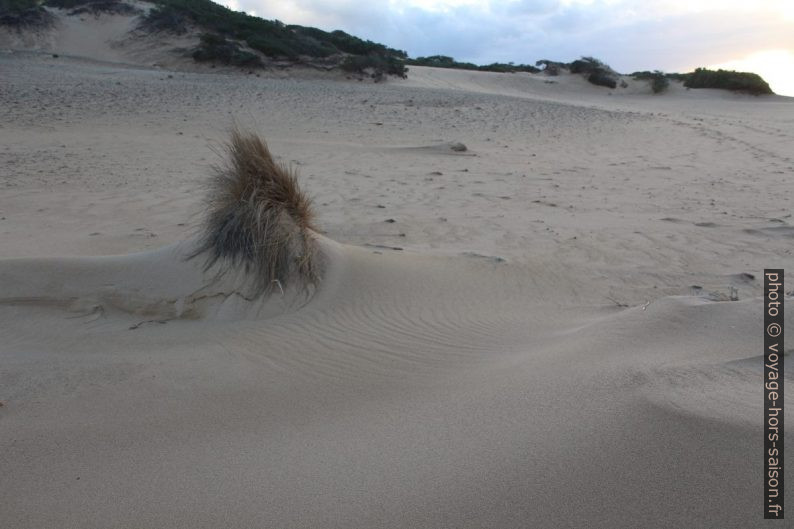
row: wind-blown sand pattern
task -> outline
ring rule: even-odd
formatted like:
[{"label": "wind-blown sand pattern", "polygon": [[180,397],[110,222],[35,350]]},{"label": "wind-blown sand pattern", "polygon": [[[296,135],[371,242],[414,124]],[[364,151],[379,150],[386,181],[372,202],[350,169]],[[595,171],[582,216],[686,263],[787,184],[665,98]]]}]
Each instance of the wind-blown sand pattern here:
[{"label": "wind-blown sand pattern", "polygon": [[[786,97],[757,98],[676,88],[661,98],[633,90],[612,95],[575,77],[498,74],[412,68],[407,79],[378,85],[330,80],[180,73],[39,54],[0,54],[0,258],[0,527],[71,527],[339,527],[741,527],[762,526],[761,269],[794,267],[791,251],[792,101]],[[191,254],[204,216],[202,186],[234,119],[263,133],[280,161],[294,165],[317,210],[317,245],[326,262],[321,279],[308,297],[289,288],[257,298],[242,295],[234,273],[218,278]]]}]

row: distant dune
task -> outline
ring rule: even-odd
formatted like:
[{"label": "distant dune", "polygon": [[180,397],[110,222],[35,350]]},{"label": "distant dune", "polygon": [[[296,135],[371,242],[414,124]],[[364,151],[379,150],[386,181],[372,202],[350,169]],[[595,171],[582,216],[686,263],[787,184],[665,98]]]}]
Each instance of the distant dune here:
[{"label": "distant dune", "polygon": [[272,70],[301,67],[318,71],[343,70],[348,77],[380,79],[385,75],[403,76],[405,53],[374,42],[363,40],[339,30],[328,32],[319,29],[266,20],[228,9],[209,0],[152,0],[148,2],[135,0],[4,0],[0,5],[0,48],[44,51],[91,59],[184,70],[203,70],[214,68],[231,71]]},{"label": "distant dune", "polygon": [[685,74],[644,71],[623,76],[598,59],[586,55],[569,63],[542,59],[532,64],[497,63],[477,65],[441,55],[409,58],[406,52],[348,34],[340,30],[328,32],[317,28],[286,24],[234,11],[208,0],[0,0],[0,49],[48,52],[96,60],[166,68],[184,71],[219,71],[252,73],[301,70],[313,72],[315,77],[321,76],[376,81],[407,77],[409,67],[428,67],[487,72],[542,74],[550,85],[558,75],[577,74],[593,85],[623,92],[630,87],[658,93],[666,93],[671,82],[690,88],[717,88],[758,95],[774,94],[768,85],[758,74],[700,68]]}]

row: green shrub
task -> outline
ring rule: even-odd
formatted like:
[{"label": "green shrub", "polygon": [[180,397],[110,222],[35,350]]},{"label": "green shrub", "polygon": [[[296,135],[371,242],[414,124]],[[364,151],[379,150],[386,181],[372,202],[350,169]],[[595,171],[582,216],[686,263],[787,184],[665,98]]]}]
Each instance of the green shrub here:
[{"label": "green shrub", "polygon": [[553,61],[545,59],[536,61],[535,66],[538,67],[543,67],[543,71],[551,75],[558,75],[560,69],[570,69],[570,64],[562,62]]},{"label": "green shrub", "polygon": [[668,73],[664,75],[669,79],[684,82],[688,77],[689,74],[675,73]]},{"label": "green shrub", "polygon": [[375,63],[368,57],[350,55],[346,57],[340,64],[340,68],[344,71],[354,73],[362,73],[366,68],[375,67]]},{"label": "green shrub", "polygon": [[588,81],[595,85],[608,87],[613,89],[617,87],[617,77],[613,70],[607,65],[601,61],[593,57],[583,56],[582,58],[574,61],[566,66],[572,74],[581,74],[586,76]]},{"label": "green shrub", "polygon": [[44,2],[47,6],[56,8],[67,9],[71,9],[89,3],[89,0],[45,0]]},{"label": "green shrub", "polygon": [[652,91],[657,94],[665,91],[669,88],[670,80],[669,82],[670,76],[661,71],[658,70],[654,71],[638,71],[631,74],[634,79],[639,80],[647,80],[650,84]]},{"label": "green shrub", "polygon": [[[363,40],[348,34],[340,30],[336,30],[328,34],[329,41],[339,50],[346,53],[358,55],[369,55],[373,54],[387,56],[394,56],[404,59],[408,57],[405,51],[393,49],[377,43],[367,40]],[[308,28],[297,26],[301,33],[311,30],[315,30],[315,28]]]},{"label": "green shrub", "polygon": [[540,71],[540,69],[534,66],[526,64],[502,63],[492,63],[490,64],[477,67],[478,70],[482,71],[501,72],[506,73],[523,72],[536,73]]},{"label": "green shrub", "polygon": [[586,56],[574,61],[567,66],[572,74],[591,74],[595,72],[607,72],[611,69],[606,64],[595,58]]},{"label": "green shrub", "polygon": [[356,55],[348,55],[342,62],[340,66],[343,71],[354,73],[366,73],[366,69],[372,69],[372,78],[379,79],[384,75],[396,75],[404,78],[407,71],[404,60],[393,57],[378,55],[368,55],[364,56]]},{"label": "green shrub", "polygon": [[188,17],[173,7],[165,6],[158,6],[150,11],[141,24],[141,28],[151,32],[161,32],[159,31],[171,32],[180,35],[187,33],[188,29]]},{"label": "green shrub", "polygon": [[286,43],[276,38],[266,35],[259,36],[251,36],[246,39],[246,43],[253,49],[259,51],[265,55],[271,57],[283,57],[291,59],[297,59],[298,53],[294,50]]},{"label": "green shrub", "polygon": [[0,15],[14,13],[19,13],[34,8],[38,7],[38,2],[35,0],[0,0]]},{"label": "green shrub", "polygon": [[595,85],[613,88],[617,88],[617,79],[613,70],[607,65],[601,61],[593,57],[583,56],[582,58],[565,65],[572,74],[581,74],[585,76],[589,82]]},{"label": "green shrub", "polygon": [[[359,39],[340,30],[328,32],[315,28],[292,25],[288,26],[277,20],[267,20],[232,10],[207,0],[152,0],[158,7],[148,15],[143,23],[144,28],[153,31],[171,31],[183,34],[191,24],[202,28],[206,33],[220,35],[227,39],[245,43],[251,48],[267,56],[285,58],[299,63],[302,56],[314,58],[324,58],[336,55],[350,54],[367,58],[361,61],[371,63],[385,73],[405,74],[405,67],[402,59],[407,56],[405,52],[366,40]],[[219,50],[210,49],[203,45],[197,50],[197,60],[205,56],[214,57],[218,52],[225,58],[228,50],[222,46]],[[358,66],[348,64],[346,68],[355,68]]]},{"label": "green shrub", "polygon": [[40,27],[47,26],[53,23],[53,18],[36,0],[0,0],[0,26],[20,29],[27,27]]},{"label": "green shrub", "polygon": [[326,57],[338,53],[348,53],[358,55],[371,54],[390,55],[398,57],[406,57],[405,52],[389,48],[383,45],[360,39],[338,30],[329,33],[319,29],[294,25],[287,26],[277,20],[266,20],[240,12],[236,12],[207,0],[153,0],[160,8],[150,16],[161,17],[165,14],[171,18],[175,15],[188,20],[208,31],[246,42],[249,46],[271,56],[285,56],[293,58],[303,55],[314,57]]},{"label": "green shrub", "polygon": [[651,87],[653,92],[657,94],[666,91],[669,87],[669,80],[663,73],[659,72],[661,74],[654,77],[651,82]]},{"label": "green shrub", "polygon": [[601,70],[590,73],[587,79],[590,83],[595,85],[600,86],[608,87],[614,89],[617,85],[617,81],[612,76]]},{"label": "green shrub", "polygon": [[653,78],[654,72],[648,71],[636,71],[632,73],[631,72],[630,76],[636,80],[649,80]]},{"label": "green shrub", "polygon": [[687,74],[683,84],[688,88],[711,88],[724,89],[743,92],[755,95],[770,94],[774,93],[766,82],[758,74],[747,72],[741,72],[724,70],[720,69],[715,71],[702,68],[697,68],[694,72]]},{"label": "green shrub", "polygon": [[206,34],[201,34],[199,46],[193,52],[192,57],[198,62],[211,62],[242,67],[262,67],[263,64],[259,56],[247,51],[241,50],[237,43],[229,41],[223,37],[215,34]]},{"label": "green shrub", "polygon": [[444,68],[451,68],[471,70],[476,69],[476,65],[472,63],[464,63],[455,61],[455,59],[449,56],[439,55],[433,55],[435,56],[419,57],[412,59],[408,59],[407,63],[410,65],[435,67]]},{"label": "green shrub", "polygon": [[71,10],[68,13],[72,15],[87,13],[92,14],[98,14],[103,13],[133,15],[142,12],[137,8],[120,0],[44,0],[45,6]]},{"label": "green shrub", "polygon": [[426,66],[467,70],[487,71],[496,72],[509,73],[521,71],[535,73],[541,70],[531,65],[508,63],[493,63],[486,65],[478,65],[467,62],[459,62],[449,56],[435,55],[436,56],[421,57],[406,60],[406,64],[420,66]]}]

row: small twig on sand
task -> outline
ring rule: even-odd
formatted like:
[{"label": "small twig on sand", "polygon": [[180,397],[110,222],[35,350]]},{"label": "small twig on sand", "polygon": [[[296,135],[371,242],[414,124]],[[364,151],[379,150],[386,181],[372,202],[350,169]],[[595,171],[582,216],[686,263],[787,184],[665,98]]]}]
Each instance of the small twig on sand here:
[{"label": "small twig on sand", "polygon": [[284,295],[284,291],[282,287],[281,283],[278,279],[274,279],[273,282],[275,282],[279,288],[282,298]]},{"label": "small twig on sand", "polygon": [[134,330],[147,323],[154,323],[163,324],[167,323],[167,320],[146,320],[138,323],[129,327],[129,330]]},{"label": "small twig on sand", "polygon": [[625,303],[620,302],[611,297],[607,296],[606,297],[607,299],[611,301],[616,305],[619,307],[624,308],[628,307],[629,305]]}]

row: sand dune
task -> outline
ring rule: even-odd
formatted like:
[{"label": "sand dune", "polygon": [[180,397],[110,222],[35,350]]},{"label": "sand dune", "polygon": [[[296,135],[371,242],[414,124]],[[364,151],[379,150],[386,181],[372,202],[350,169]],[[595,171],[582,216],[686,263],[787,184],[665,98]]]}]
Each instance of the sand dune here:
[{"label": "sand dune", "polygon": [[[676,90],[663,97],[598,89],[567,78],[556,87],[529,76],[412,69],[410,79],[381,85],[172,72],[19,52],[0,55],[6,86],[0,93],[0,330],[0,501],[0,525],[11,527],[752,527],[761,526],[761,269],[790,267],[791,101]],[[316,206],[327,271],[308,297],[288,291],[252,301],[240,295],[234,275],[219,282],[195,260],[186,260],[203,213],[201,185],[234,118],[265,132],[274,152],[295,165]],[[715,301],[732,289],[738,289],[739,301]],[[466,152],[447,149],[460,141]]]},{"label": "sand dune", "polygon": [[[643,307],[617,311],[568,307],[553,295],[563,281],[551,274],[526,280],[525,270],[452,258],[374,253],[352,247],[337,247],[334,274],[310,303],[295,310],[271,299],[275,309],[229,312],[227,295],[199,310],[173,287],[161,252],[130,257],[2,263],[3,285],[26,283],[1,302],[4,331],[4,519],[18,526],[101,526],[109,520],[118,527],[158,526],[395,527],[632,526],[636,517],[649,516],[648,527],[677,525],[747,527],[757,521],[753,491],[761,487],[756,460],[760,358],[750,337],[757,334],[759,301],[714,303],[690,298],[663,298]],[[47,285],[46,291],[22,295],[31,285]],[[693,506],[715,503],[720,509],[699,511]],[[59,278],[72,288],[57,289]]]}]

